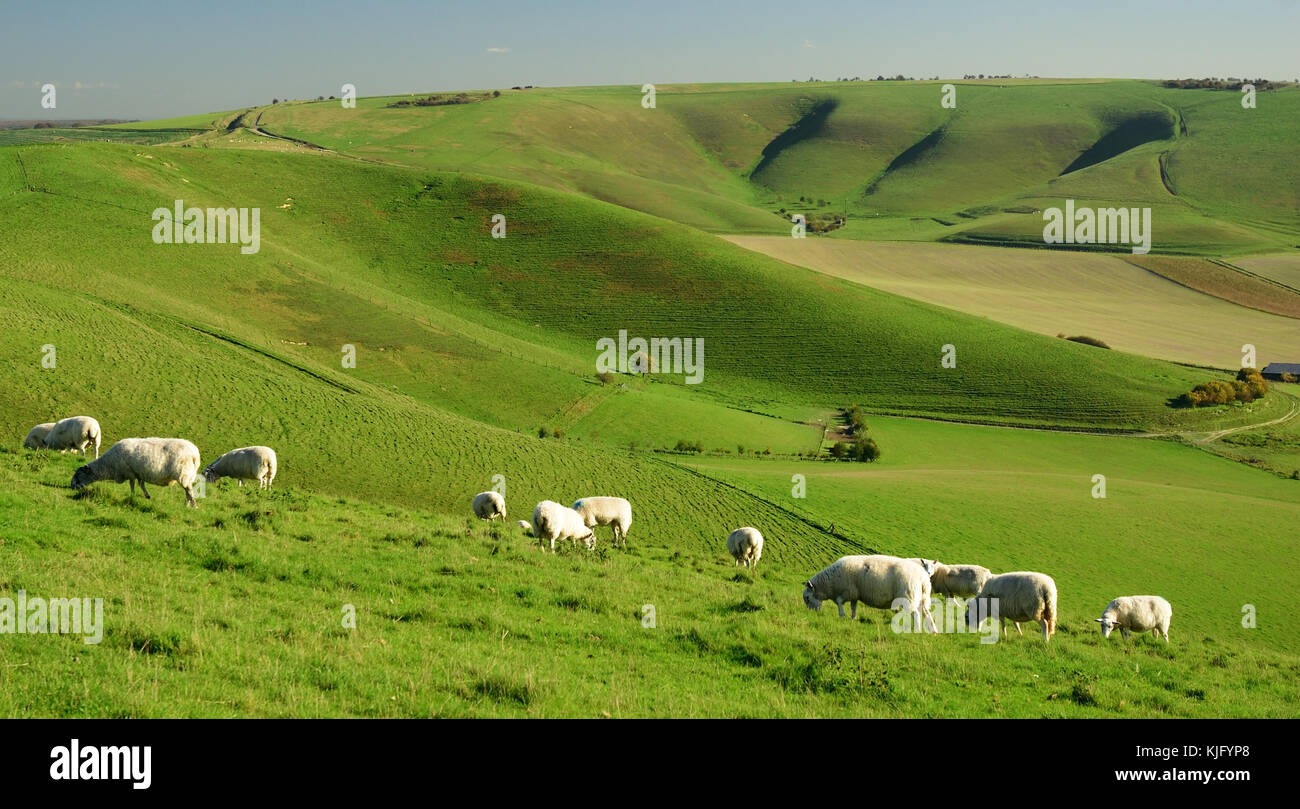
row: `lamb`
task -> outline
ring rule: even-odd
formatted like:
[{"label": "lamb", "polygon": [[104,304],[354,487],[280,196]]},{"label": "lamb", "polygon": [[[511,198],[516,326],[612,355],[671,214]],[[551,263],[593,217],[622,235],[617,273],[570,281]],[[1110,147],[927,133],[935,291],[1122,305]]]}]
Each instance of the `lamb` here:
[{"label": "lamb", "polygon": [[31,429],[24,440],[23,447],[27,449],[40,449],[45,447],[45,440],[46,436],[55,425],[54,421],[48,423],[38,424]]},{"label": "lamb", "polygon": [[626,534],[632,519],[631,507],[628,500],[618,497],[598,496],[579,499],[573,505],[573,509],[582,515],[586,526],[591,528],[597,525],[613,525],[614,545],[626,545]]},{"label": "lamb", "polygon": [[748,567],[753,568],[760,559],[764,541],[762,535],[757,529],[750,527],[744,527],[732,531],[727,538],[727,550],[733,557],[737,565],[743,564]]},{"label": "lamb", "polygon": [[991,577],[979,591],[974,602],[967,605],[966,621],[973,631],[982,623],[977,607],[982,599],[995,599],[1001,627],[1005,634],[1005,622],[1011,619],[1019,635],[1023,636],[1020,622],[1039,621],[1045,643],[1049,642],[1051,634],[1055,632],[1058,615],[1057,606],[1057,591],[1054,579],[1042,573],[1021,571],[1005,573]]},{"label": "lamb", "polygon": [[492,520],[499,516],[504,519],[506,515],[506,507],[504,499],[500,493],[493,491],[486,491],[475,495],[472,502],[472,507],[475,515],[481,519]]},{"label": "lamb", "polygon": [[595,547],[595,541],[593,533],[587,526],[583,517],[578,512],[552,501],[544,500],[537,505],[532,516],[531,526],[533,535],[543,543],[549,540],[551,551],[554,552],[556,540],[582,541],[589,550]]},{"label": "lamb", "polygon": [[1156,637],[1162,637],[1168,644],[1168,630],[1172,614],[1172,608],[1168,601],[1162,597],[1146,595],[1140,596],[1117,597],[1110,602],[1100,618],[1095,620],[1100,623],[1103,637],[1108,638],[1115,627],[1119,627],[1125,640],[1129,639],[1132,631],[1142,632],[1149,631]]},{"label": "lamb", "polygon": [[277,456],[273,449],[263,446],[252,446],[232,450],[221,456],[205,468],[202,473],[207,482],[212,483],[224,477],[235,478],[241,488],[244,480],[257,481],[260,488],[270,488],[277,472]]},{"label": "lamb", "polygon": [[94,445],[96,459],[98,459],[101,440],[100,424],[93,417],[79,416],[63,419],[55,423],[45,437],[45,448],[61,451],[78,450],[84,458],[88,446]]},{"label": "lamb", "polygon": [[932,590],[934,594],[967,598],[975,596],[992,575],[991,571],[982,566],[966,564],[960,565],[945,565],[935,560],[918,559],[909,559],[922,565],[931,577]]},{"label": "lamb", "polygon": [[843,603],[850,602],[852,618],[856,619],[857,601],[874,608],[892,608],[896,600],[903,600],[911,613],[913,627],[922,627],[922,614],[926,620],[925,628],[932,632],[938,631],[930,610],[931,584],[922,566],[908,560],[886,555],[857,555],[842,557],[804,583],[803,599],[807,608],[820,611],[823,600],[835,600],[840,616],[844,617]]},{"label": "lamb", "polygon": [[137,481],[145,498],[151,499],[144,484],[148,483],[166,486],[176,482],[185,490],[187,506],[197,508],[192,489],[200,466],[200,453],[194,444],[184,439],[151,437],[122,439],[117,442],[100,458],[80,467],[75,471],[71,484],[72,488],[80,490],[96,481],[130,482],[132,496]]}]

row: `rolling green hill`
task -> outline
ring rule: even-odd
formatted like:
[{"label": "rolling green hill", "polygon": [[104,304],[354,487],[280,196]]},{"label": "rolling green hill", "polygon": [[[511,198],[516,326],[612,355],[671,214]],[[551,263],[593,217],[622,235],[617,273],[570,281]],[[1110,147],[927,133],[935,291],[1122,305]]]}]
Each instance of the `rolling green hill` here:
[{"label": "rolling green hill", "polygon": [[1157,225],[1155,252],[1254,252],[1295,246],[1300,235],[1294,140],[1286,135],[1299,112],[1300,91],[1292,86],[1260,94],[1257,109],[1243,110],[1236,91],[1169,89],[1138,81],[956,81],[957,109],[941,108],[941,82],[847,82],[776,85],[690,85],[658,87],[655,109],[641,108],[639,87],[506,90],[499,98],[457,106],[388,108],[397,98],[363,99],[354,110],[329,101],[266,108],[262,123],[270,130],[364,158],[524,180],[580,193],[706,229],[725,232],[780,233],[788,227],[771,215],[781,208],[813,214],[849,213],[848,236],[898,238],[903,222],[934,217],[948,224],[936,236],[1016,243],[1042,231],[1041,218],[1007,213],[1060,204],[1067,196],[1096,200],[1099,205],[1153,206]]},{"label": "rolling green hill", "polygon": [[[210,327],[313,368],[338,367],[341,345],[358,346],[356,376],[464,415],[515,430],[536,430],[590,391],[599,339],[619,334],[704,339],[706,376],[692,393],[726,407],[807,422],[854,401],[872,410],[977,420],[1110,428],[1145,428],[1175,417],[1165,402],[1202,379],[1189,369],[1022,332],[771,261],[679,225],[592,201],[540,189],[310,155],[188,149],[143,153],[132,148],[88,144],[77,148],[41,147],[12,152],[38,193],[19,193],[6,203],[16,237],[0,249],[8,276],[132,305]],[[149,212],[180,198],[193,205],[262,208],[260,252],[243,256],[234,245],[154,245]],[[754,418],[724,416],[715,447],[745,443]],[[508,217],[508,238],[490,239],[490,217],[497,212]],[[940,367],[943,345],[958,346],[958,368]],[[647,397],[642,415],[659,422],[659,398]],[[77,231],[64,237],[48,223],[73,223]],[[84,260],[88,243],[101,247],[90,266]],[[660,433],[654,438],[669,445],[686,436]],[[681,377],[658,375],[652,380],[681,385]]]}]

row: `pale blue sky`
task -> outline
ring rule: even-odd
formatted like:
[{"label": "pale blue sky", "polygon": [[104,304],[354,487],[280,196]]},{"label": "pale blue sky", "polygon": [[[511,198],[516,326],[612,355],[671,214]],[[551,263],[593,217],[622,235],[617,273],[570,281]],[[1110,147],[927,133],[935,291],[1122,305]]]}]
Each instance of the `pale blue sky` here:
[{"label": "pale blue sky", "polygon": [[[1148,78],[1230,76],[1300,78],[1295,37],[1300,27],[1300,0],[1260,0],[1238,9],[1219,0],[1096,0],[1068,3],[928,0],[879,2],[733,0],[643,3],[608,0],[601,2],[292,2],[225,0],[213,3],[109,2],[6,3],[0,20],[0,118],[154,118],[236,108],[283,98],[338,94],[342,83],[356,84],[359,96],[433,90],[541,86],[729,81],[787,81],[793,78],[892,75],[959,77],[965,73]],[[41,110],[39,87],[47,81],[59,86],[56,111]]]}]

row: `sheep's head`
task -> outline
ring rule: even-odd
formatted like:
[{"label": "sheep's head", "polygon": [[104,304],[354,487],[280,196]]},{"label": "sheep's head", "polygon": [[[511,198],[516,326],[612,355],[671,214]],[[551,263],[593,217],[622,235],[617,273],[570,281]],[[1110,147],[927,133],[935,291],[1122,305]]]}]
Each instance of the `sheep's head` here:
[{"label": "sheep's head", "polygon": [[939,564],[936,560],[928,560],[922,559],[921,564],[927,575],[933,576],[933,575]]},{"label": "sheep's head", "polygon": [[212,469],[211,465],[210,467],[204,469],[201,474],[208,483],[214,483],[219,477]]},{"label": "sheep's head", "polygon": [[1101,618],[1095,619],[1101,626],[1101,631],[1104,638],[1108,638],[1111,633],[1117,624],[1114,618],[1108,613]]},{"label": "sheep's head", "polygon": [[88,465],[84,465],[75,470],[71,483],[71,488],[79,490],[84,488],[94,481]]},{"label": "sheep's head", "polygon": [[817,598],[811,581],[804,582],[803,600],[807,608],[815,611],[819,611],[824,600]]}]

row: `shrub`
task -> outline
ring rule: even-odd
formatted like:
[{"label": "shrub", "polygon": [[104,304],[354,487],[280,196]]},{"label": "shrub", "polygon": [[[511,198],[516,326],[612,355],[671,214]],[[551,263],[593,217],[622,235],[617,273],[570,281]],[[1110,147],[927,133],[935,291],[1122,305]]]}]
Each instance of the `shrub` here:
[{"label": "shrub", "polygon": [[876,443],[871,439],[864,436],[855,441],[852,448],[852,459],[864,462],[873,462],[879,458],[881,453]]},{"label": "shrub", "polygon": [[1082,335],[1070,336],[1058,335],[1069,341],[1075,342],[1110,350],[1110,346],[1101,340],[1087,336]]},{"label": "shrub", "polygon": [[551,436],[551,430],[545,426],[541,426],[538,430],[538,437],[543,439],[547,438]]},{"label": "shrub", "polygon": [[615,376],[612,372],[604,371],[596,374],[596,378],[603,384],[609,384],[615,381]]},{"label": "shrub", "polygon": [[1236,402],[1248,403],[1263,397],[1269,390],[1268,384],[1256,369],[1241,369],[1234,380],[1228,381],[1217,380],[1199,384],[1189,392],[1182,394],[1174,400],[1174,405],[1180,407],[1194,407],[1230,404]]},{"label": "shrub", "polygon": [[690,441],[683,439],[679,439],[676,444],[674,449],[678,452],[690,452],[699,453],[704,451],[703,442],[698,440]]}]

